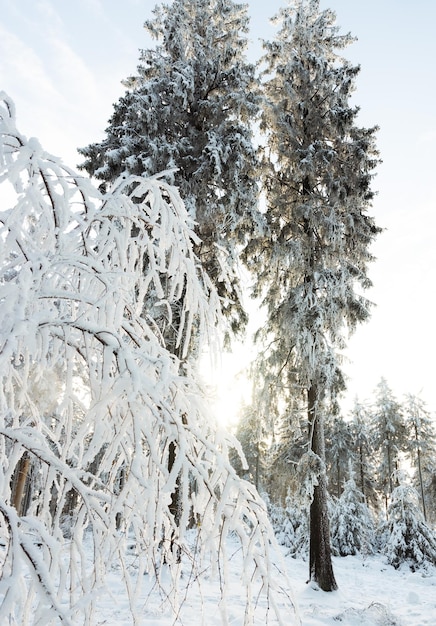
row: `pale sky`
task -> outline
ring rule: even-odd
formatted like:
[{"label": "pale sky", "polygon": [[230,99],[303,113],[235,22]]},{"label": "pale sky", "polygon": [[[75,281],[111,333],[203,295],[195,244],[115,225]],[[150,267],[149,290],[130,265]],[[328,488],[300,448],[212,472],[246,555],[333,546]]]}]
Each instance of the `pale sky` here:
[{"label": "pale sky", "polygon": [[[343,52],[345,56],[362,67],[354,100],[361,108],[360,124],[367,126],[379,125],[378,144],[383,161],[373,185],[378,192],[372,212],[379,226],[386,229],[373,248],[378,260],[369,269],[375,287],[366,295],[377,304],[370,321],[360,327],[349,343],[348,355],[352,362],[344,368],[350,378],[347,405],[356,394],[363,400],[371,397],[380,377],[385,377],[399,399],[407,392],[421,395],[432,412],[436,409],[436,385],[435,376],[436,334],[433,320],[435,299],[436,246],[434,242],[436,226],[436,38],[433,33],[436,22],[436,1],[430,0],[322,0],[321,7],[334,9],[342,32],[351,32],[359,40]],[[136,71],[139,49],[151,45],[142,27],[156,3],[152,0],[0,0],[0,90],[6,91],[16,104],[19,130],[26,135],[38,137],[45,149],[74,167],[81,160],[75,149],[101,139],[112,111],[112,105],[125,91],[120,81]],[[250,0],[252,22],[250,51],[253,57],[260,52],[259,38],[272,38],[274,30],[267,20],[285,3],[278,0]]]}]

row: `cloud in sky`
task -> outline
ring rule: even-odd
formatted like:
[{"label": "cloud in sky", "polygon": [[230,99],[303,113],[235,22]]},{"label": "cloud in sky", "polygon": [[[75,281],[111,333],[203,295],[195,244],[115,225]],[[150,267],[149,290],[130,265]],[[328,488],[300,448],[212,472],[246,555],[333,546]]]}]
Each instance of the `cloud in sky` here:
[{"label": "cloud in sky", "polygon": [[[50,2],[45,1],[34,4],[35,20],[29,12],[20,16],[21,28],[13,31],[0,24],[0,74],[2,78],[2,87],[17,104],[19,126],[23,133],[35,135],[42,139],[46,148],[72,164],[77,163],[76,146],[85,145],[96,133],[95,120],[107,111],[106,115],[101,120],[101,132],[109,115],[115,94],[108,93],[107,82],[98,70],[94,69],[69,42],[68,33],[64,21]],[[93,9],[98,10],[97,4]]]},{"label": "cloud in sky", "polygon": [[3,82],[7,87],[19,92],[25,91],[29,96],[35,94],[36,91],[42,91],[46,93],[48,98],[56,97],[57,93],[52,80],[47,73],[45,69],[45,65],[33,49],[13,33],[9,32],[0,25],[0,69]]}]

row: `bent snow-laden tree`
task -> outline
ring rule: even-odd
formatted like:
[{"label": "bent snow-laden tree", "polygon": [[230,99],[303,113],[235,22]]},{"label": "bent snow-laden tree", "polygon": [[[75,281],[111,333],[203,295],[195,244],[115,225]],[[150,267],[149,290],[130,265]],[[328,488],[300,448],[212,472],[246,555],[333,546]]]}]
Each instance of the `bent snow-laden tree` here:
[{"label": "bent snow-laden tree", "polygon": [[370,185],[377,159],[373,128],[367,130],[356,125],[358,111],[349,102],[359,68],[351,65],[337,53],[352,41],[350,36],[338,34],[334,12],[320,11],[318,0],[298,0],[279,12],[278,20],[281,25],[276,40],[265,44],[265,105],[263,123],[267,145],[263,179],[267,205],[266,214],[267,225],[265,237],[253,240],[247,250],[258,276],[254,295],[263,296],[267,312],[267,321],[260,334],[266,345],[263,364],[268,393],[280,394],[287,411],[297,397],[304,401],[307,412],[310,450],[321,459],[310,515],[310,578],[324,590],[336,589],[336,584],[331,563],[324,451],[324,422],[326,411],[333,409],[337,394],[344,385],[340,354],[345,342],[344,330],[352,330],[369,315],[370,303],[357,291],[368,287],[367,264],[373,259],[368,248],[379,231],[367,212],[373,197]]},{"label": "bent snow-laden tree", "polygon": [[242,302],[238,269],[238,251],[258,220],[257,155],[253,144],[251,127],[259,109],[254,66],[247,62],[246,55],[248,22],[247,7],[229,0],[175,0],[169,4],[158,5],[153,11],[153,18],[145,23],[145,29],[158,43],[157,48],[142,50],[137,74],[124,82],[128,90],[115,105],[104,139],[79,150],[86,159],[81,167],[102,180],[111,183],[122,173],[149,175],[174,168],[171,178],[179,189],[189,213],[195,221],[195,231],[199,237],[195,250],[223,300],[223,312],[233,333],[241,330],[247,321]]},{"label": "bent snow-laden tree", "polygon": [[[0,514],[1,624],[95,624],[101,594],[111,587],[107,576],[115,567],[123,583],[135,624],[147,609],[147,581],[161,589],[169,613],[183,622],[183,600],[192,581],[200,582],[199,573],[209,562],[218,571],[224,624],[226,620],[227,564],[224,537],[228,530],[237,533],[244,556],[244,580],[247,601],[246,622],[251,624],[263,601],[258,599],[255,579],[266,594],[264,608],[278,614],[285,597],[275,597],[269,564],[271,534],[262,502],[253,487],[237,477],[228,460],[229,437],[219,434],[208,415],[194,379],[181,375],[177,359],[167,351],[152,318],[146,316],[148,292],[170,294],[182,302],[183,336],[187,342],[195,320],[200,329],[216,322],[216,295],[192,251],[193,237],[184,206],[176,190],[157,179],[132,178],[115,183],[110,194],[102,195],[89,182],[43,151],[36,139],[27,140],[16,131],[13,102],[2,93],[0,113],[0,179],[7,199],[0,213]],[[177,525],[170,507],[176,483],[179,490],[179,517]],[[187,531],[193,518],[199,523],[195,543],[190,542]],[[178,452],[175,464],[169,464],[170,444],[176,442]],[[33,477],[25,508],[22,499],[32,467]],[[160,577],[163,566],[169,570],[169,579]]]}]

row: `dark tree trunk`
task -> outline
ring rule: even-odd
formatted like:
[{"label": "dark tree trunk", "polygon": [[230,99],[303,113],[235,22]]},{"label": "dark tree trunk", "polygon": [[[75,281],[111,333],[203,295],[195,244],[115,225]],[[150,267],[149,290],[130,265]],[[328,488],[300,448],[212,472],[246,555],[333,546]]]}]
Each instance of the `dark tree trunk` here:
[{"label": "dark tree trunk", "polygon": [[[120,494],[124,487],[126,482],[126,467],[124,464],[120,469],[118,478],[117,491],[117,495]],[[117,511],[116,518],[116,529],[119,530],[121,529],[123,520],[122,513]]]},{"label": "dark tree trunk", "polygon": [[[178,482],[175,489],[171,494],[171,501],[169,509],[174,519],[176,525],[179,526],[180,516],[179,489]],[[172,470],[176,459],[176,445],[173,441],[169,443],[168,464],[168,469],[170,474]]]},{"label": "dark tree trunk", "polygon": [[29,456],[26,451],[21,458],[17,466],[16,470],[17,474],[14,491],[12,497],[12,503],[16,510],[18,515],[23,515],[23,496],[28,476],[30,464],[30,460]]},{"label": "dark tree trunk", "polygon": [[256,454],[255,475],[255,484],[256,490],[260,491],[259,490],[260,468],[260,449],[259,442],[256,442]]},{"label": "dark tree trunk", "polygon": [[[180,491],[179,480],[177,479],[175,488],[171,495],[171,502],[169,506],[170,512],[174,519],[175,526],[179,528],[181,508],[180,495]],[[172,555],[175,556],[177,562],[180,562],[181,556],[180,546],[176,539],[176,532],[172,531],[169,544],[169,550]],[[168,463],[168,470],[170,474],[175,464],[177,453],[176,444],[173,442],[169,442]],[[166,557],[164,554],[164,562],[168,562]]]},{"label": "dark tree trunk", "polygon": [[[331,557],[330,534],[327,503],[327,487],[325,470],[320,472],[318,483],[314,490],[314,495],[310,510],[310,547],[309,570],[310,580],[316,582],[323,591],[332,591],[338,588],[334,575]],[[313,384],[308,391],[308,409],[310,442],[311,450],[325,462],[324,431],[324,426],[322,418],[317,409],[317,390]]]},{"label": "dark tree trunk", "polygon": [[363,461],[364,463],[362,445],[360,445],[359,448],[359,453],[360,471],[361,491],[363,495],[363,500],[366,504],[367,498],[366,500],[365,483],[364,470]]},{"label": "dark tree trunk", "polygon": [[389,497],[392,493],[394,488],[393,485],[392,467],[391,450],[391,446],[390,441],[388,436],[387,443],[387,460],[388,466],[389,488]]},{"label": "dark tree trunk", "polygon": [[424,521],[427,522],[427,517],[425,499],[422,471],[421,456],[420,443],[418,433],[418,428],[416,422],[414,426],[415,434],[415,440],[417,444],[417,459],[418,473],[420,488]]}]

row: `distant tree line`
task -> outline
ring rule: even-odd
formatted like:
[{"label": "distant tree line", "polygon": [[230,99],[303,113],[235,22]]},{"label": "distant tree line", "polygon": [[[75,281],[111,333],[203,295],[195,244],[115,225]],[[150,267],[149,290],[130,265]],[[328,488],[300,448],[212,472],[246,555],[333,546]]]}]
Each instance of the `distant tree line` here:
[{"label": "distant tree line", "polygon": [[[436,523],[436,429],[434,419],[419,395],[407,394],[401,402],[393,393],[386,380],[382,379],[377,386],[373,399],[363,402],[356,401],[349,413],[344,416],[340,413],[326,418],[326,471],[328,484],[332,547],[333,553],[342,555],[383,551],[395,567],[405,560],[414,568],[426,563],[436,563],[436,542],[434,530]],[[246,471],[239,464],[239,472],[257,484],[258,489],[265,494],[279,541],[288,547],[291,554],[307,556],[308,510],[312,486],[317,479],[318,466],[308,464],[306,458],[307,443],[304,431],[306,424],[298,414],[281,416],[273,438],[267,430],[262,431],[253,409],[246,408],[242,413],[237,430],[248,464]]]}]

